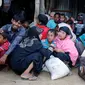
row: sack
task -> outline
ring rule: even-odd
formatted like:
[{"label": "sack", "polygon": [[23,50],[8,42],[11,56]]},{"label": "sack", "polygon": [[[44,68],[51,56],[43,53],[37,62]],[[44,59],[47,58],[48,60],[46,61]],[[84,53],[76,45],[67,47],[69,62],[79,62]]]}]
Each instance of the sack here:
[{"label": "sack", "polygon": [[[78,69],[78,74],[81,78],[85,80],[85,57],[81,57],[80,60],[80,65]],[[80,70],[82,70],[81,67],[83,67],[83,72]]]},{"label": "sack", "polygon": [[83,54],[84,49],[84,45],[81,43],[83,42],[77,41],[76,40],[75,45],[80,56],[81,56],[82,52]]},{"label": "sack", "polygon": [[64,77],[65,76],[69,74],[70,72],[69,68],[59,59],[54,57],[55,56],[51,56],[51,58],[47,60],[45,64],[47,68],[51,74],[51,79],[53,80]]},{"label": "sack", "polygon": [[49,72],[49,71],[45,65],[44,66],[43,64],[42,71]]},{"label": "sack", "polygon": [[84,24],[76,24],[75,28],[76,30],[76,35],[79,36],[82,32],[83,28],[85,27]]},{"label": "sack", "polygon": [[81,56],[81,57],[85,57],[85,50],[84,50]]}]

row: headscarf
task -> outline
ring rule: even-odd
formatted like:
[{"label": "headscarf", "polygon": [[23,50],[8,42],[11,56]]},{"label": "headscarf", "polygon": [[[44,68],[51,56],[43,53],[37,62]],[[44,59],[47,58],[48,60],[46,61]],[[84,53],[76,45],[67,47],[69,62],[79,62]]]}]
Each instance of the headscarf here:
[{"label": "headscarf", "polygon": [[29,28],[26,33],[26,36],[25,37],[29,36],[30,39],[34,37],[39,39],[39,35],[43,32],[43,29],[41,29],[35,26],[34,26],[30,28]]},{"label": "headscarf", "polygon": [[35,44],[40,46],[37,48],[42,47],[41,42],[39,41],[41,41],[39,37],[39,34],[44,30],[42,30],[39,28],[35,26],[30,28],[29,28],[26,33],[26,34],[23,38],[19,45],[20,45],[21,48],[24,48],[28,46],[29,47],[31,47],[35,45]]},{"label": "headscarf", "polygon": [[64,31],[67,35],[71,35],[71,33],[69,29],[70,28],[63,26],[65,27],[61,27],[59,30],[60,32],[60,30]]}]

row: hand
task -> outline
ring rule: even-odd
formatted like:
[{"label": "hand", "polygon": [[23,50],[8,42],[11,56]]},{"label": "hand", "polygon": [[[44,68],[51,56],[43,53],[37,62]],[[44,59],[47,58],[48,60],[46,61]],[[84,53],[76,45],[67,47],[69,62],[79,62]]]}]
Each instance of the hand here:
[{"label": "hand", "polygon": [[51,46],[54,50],[55,48],[54,44],[50,44],[50,48]]},{"label": "hand", "polygon": [[60,49],[56,48],[54,48],[55,53],[56,52],[60,52],[64,53],[64,51]]},{"label": "hand", "polygon": [[5,64],[6,60],[8,55],[4,54],[0,59],[0,64]]},{"label": "hand", "polygon": [[39,35],[40,41],[42,38],[42,34]]},{"label": "hand", "polygon": [[4,32],[1,28],[0,31],[0,33],[3,33]]}]

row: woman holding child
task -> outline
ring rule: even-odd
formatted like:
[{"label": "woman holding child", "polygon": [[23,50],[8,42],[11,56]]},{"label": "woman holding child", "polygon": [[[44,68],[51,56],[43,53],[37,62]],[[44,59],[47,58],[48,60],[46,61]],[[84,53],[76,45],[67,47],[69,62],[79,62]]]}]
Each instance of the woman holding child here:
[{"label": "woman holding child", "polygon": [[37,79],[36,75],[37,75],[41,72],[43,63],[43,59],[45,55],[46,56],[46,60],[49,59],[52,53],[52,52],[46,49],[44,49],[39,38],[39,34],[43,31],[41,29],[36,27],[31,27],[33,28],[29,28],[26,33],[26,34],[20,43],[10,55],[8,58],[8,61],[10,66],[15,73],[20,74],[22,79],[35,80]]},{"label": "woman holding child", "polygon": [[60,30],[57,32],[57,36],[55,38],[55,31],[52,29],[48,31],[47,38],[46,40],[42,40],[42,43],[44,48],[48,48],[49,49],[51,47],[53,47],[53,49],[50,49],[53,51],[53,55],[63,61],[68,62],[71,67],[73,64],[73,67],[76,63],[76,61],[78,57],[78,52],[75,46],[75,44],[71,39],[71,33],[68,27],[62,27],[58,29]]},{"label": "woman holding child", "polygon": [[53,55],[58,57],[59,59],[63,61],[67,61],[71,64],[72,62],[73,67],[76,63],[76,61],[78,57],[78,52],[75,46],[75,44],[71,39],[71,35],[70,37],[71,33],[68,27],[61,27],[59,30],[59,31],[56,38],[55,39],[56,47],[54,49]]}]

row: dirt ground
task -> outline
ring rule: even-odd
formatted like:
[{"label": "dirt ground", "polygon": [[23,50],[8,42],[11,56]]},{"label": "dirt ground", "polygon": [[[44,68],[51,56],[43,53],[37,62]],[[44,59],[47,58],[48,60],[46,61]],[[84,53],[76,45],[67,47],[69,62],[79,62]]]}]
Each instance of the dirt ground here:
[{"label": "dirt ground", "polygon": [[11,70],[7,71],[6,70],[0,71],[0,85],[85,85],[85,81],[82,80],[77,74],[77,69],[73,69],[72,71],[72,75],[64,77],[64,78],[52,81],[50,78],[50,74],[46,72],[41,72],[41,73],[37,80],[35,81],[23,80],[17,75],[13,72]]}]

